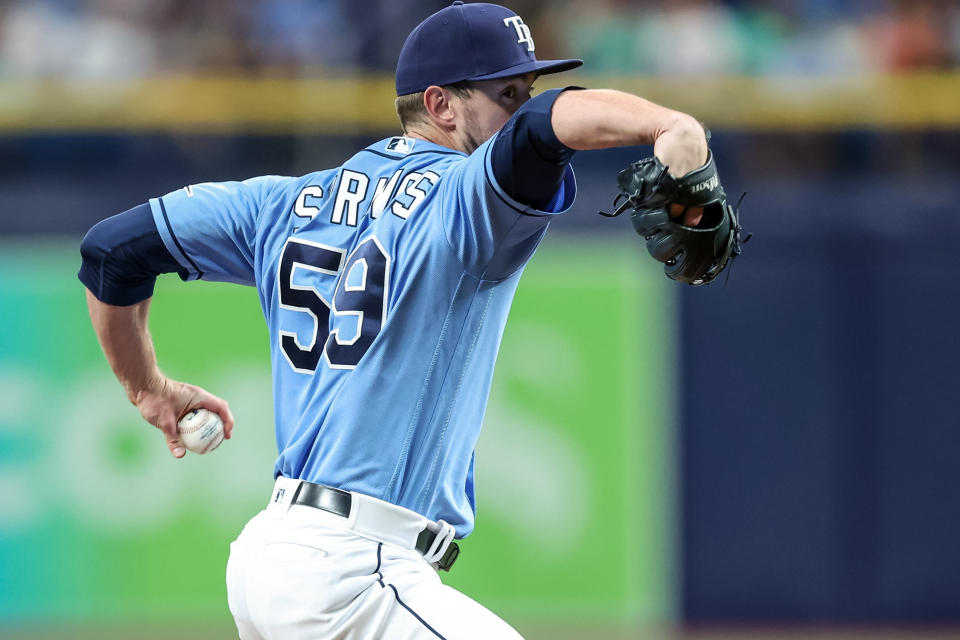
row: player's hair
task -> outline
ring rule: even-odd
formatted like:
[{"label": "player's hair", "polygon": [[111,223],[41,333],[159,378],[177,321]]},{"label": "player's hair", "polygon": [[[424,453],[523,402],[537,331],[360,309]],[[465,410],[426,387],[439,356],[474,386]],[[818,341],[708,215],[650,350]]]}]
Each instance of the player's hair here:
[{"label": "player's hair", "polygon": [[[396,110],[404,133],[408,132],[410,125],[425,123],[427,113],[424,101],[424,91],[398,96],[395,101]],[[471,81],[461,81],[444,87],[461,99],[467,99],[477,85]]]}]

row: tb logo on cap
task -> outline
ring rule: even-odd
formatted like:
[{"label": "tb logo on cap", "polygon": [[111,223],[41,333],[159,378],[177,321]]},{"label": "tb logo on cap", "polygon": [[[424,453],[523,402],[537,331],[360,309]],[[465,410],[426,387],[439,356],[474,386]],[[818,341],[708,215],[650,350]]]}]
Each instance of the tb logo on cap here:
[{"label": "tb logo on cap", "polygon": [[529,27],[525,24],[523,22],[520,16],[512,16],[503,20],[505,27],[514,26],[518,39],[518,44],[527,44],[527,51],[534,51],[535,47]]}]

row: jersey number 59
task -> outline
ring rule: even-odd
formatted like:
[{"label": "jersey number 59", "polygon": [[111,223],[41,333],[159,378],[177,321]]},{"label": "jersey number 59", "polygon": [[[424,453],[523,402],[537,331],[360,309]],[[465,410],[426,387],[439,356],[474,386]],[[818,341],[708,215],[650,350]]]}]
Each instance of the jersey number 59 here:
[{"label": "jersey number 59", "polygon": [[[344,262],[345,251],[338,248],[293,238],[288,239],[282,252],[278,272],[280,308],[306,313],[312,317],[314,326],[312,338],[308,344],[301,344],[296,332],[280,330],[280,347],[294,370],[301,373],[314,373],[322,357],[331,368],[354,368],[372,344],[386,319],[386,302],[388,298],[390,258],[377,239],[372,237],[360,243]],[[293,283],[296,269],[304,269],[338,279],[332,300],[328,300],[313,286]],[[355,330],[342,337],[338,328],[331,329],[330,313],[336,318],[355,317]]]}]

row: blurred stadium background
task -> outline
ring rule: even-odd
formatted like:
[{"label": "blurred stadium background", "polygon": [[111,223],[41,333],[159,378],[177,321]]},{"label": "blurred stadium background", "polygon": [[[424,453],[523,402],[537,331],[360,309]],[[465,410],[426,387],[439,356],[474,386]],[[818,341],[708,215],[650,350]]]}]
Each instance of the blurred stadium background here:
[{"label": "blurred stadium background", "polygon": [[[728,193],[748,192],[741,221],[754,236],[727,282],[692,290],[666,281],[623,219],[605,220],[593,213],[609,204],[616,170],[650,149],[579,154],[574,163],[581,191],[574,212],[558,221],[526,272],[506,333],[478,458],[479,525],[449,581],[500,613],[529,638],[960,638],[960,434],[957,404],[960,153],[960,6],[956,0],[690,0],[659,2],[600,0],[518,0],[510,4],[532,27],[539,57],[583,57],[581,74],[544,81],[626,89],[694,114],[709,125]],[[151,325],[164,369],[229,399],[237,417],[236,437],[211,456],[174,461],[115,384],[90,330],[77,272],[79,239],[95,221],[187,184],[273,173],[296,175],[337,164],[364,144],[396,132],[391,72],[402,41],[416,22],[447,3],[421,0],[0,0],[0,637],[235,638],[222,579],[228,544],[268,496],[274,452],[266,336],[253,290],[163,278],[158,286]]]}]

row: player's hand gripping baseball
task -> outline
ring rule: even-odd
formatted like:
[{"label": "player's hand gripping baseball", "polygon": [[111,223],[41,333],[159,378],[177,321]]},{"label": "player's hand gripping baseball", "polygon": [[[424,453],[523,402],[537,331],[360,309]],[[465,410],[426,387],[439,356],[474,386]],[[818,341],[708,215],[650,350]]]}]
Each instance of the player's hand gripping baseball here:
[{"label": "player's hand gripping baseball", "polygon": [[171,454],[181,459],[186,453],[177,430],[177,423],[186,413],[195,408],[206,408],[220,415],[224,428],[224,438],[231,438],[234,420],[227,402],[196,386],[172,380],[163,375],[158,368],[154,348],[147,325],[150,298],[130,306],[117,306],[103,303],[87,290],[87,301],[92,323],[105,355],[116,376],[124,388],[131,403],[138,407],[144,419],[162,431]]},{"label": "player's hand gripping baseball", "polygon": [[230,439],[234,424],[234,420],[227,402],[199,387],[186,383],[172,380],[162,375],[148,387],[139,391],[131,398],[131,402],[137,406],[145,420],[159,429],[164,435],[169,450],[174,457],[179,458],[185,456],[185,449],[181,441],[177,428],[177,424],[181,417],[192,409],[205,408],[218,414],[223,421],[225,438]]}]

